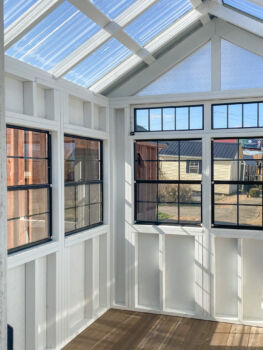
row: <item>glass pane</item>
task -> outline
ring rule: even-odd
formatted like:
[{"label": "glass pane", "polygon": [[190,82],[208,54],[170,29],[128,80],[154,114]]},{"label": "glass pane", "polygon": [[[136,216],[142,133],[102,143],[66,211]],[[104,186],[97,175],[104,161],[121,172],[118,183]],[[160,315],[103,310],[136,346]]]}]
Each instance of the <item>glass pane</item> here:
[{"label": "glass pane", "polygon": [[143,201],[147,202],[148,201],[153,202],[157,201],[157,184],[137,183],[136,185],[136,189],[137,201]]},{"label": "glass pane", "polygon": [[131,55],[131,51],[115,39],[110,39],[106,43],[96,50],[84,60],[65,75],[64,78],[75,83],[85,87],[89,87],[103,76],[122,62]]},{"label": "glass pane", "polygon": [[197,184],[180,184],[179,187],[179,199],[180,203],[201,203],[201,185]]},{"label": "glass pane", "polygon": [[189,158],[191,158],[197,160],[201,160],[202,156],[202,141],[200,140],[189,140],[185,141],[181,141],[180,144],[180,160],[189,160]]},{"label": "glass pane", "polygon": [[231,225],[236,226],[237,224],[237,206],[233,205],[215,205],[214,208],[214,224],[223,225]]},{"label": "glass pane", "polygon": [[239,204],[261,205],[263,204],[262,199],[262,185],[258,185],[254,184],[250,185],[246,184],[241,184],[243,185],[239,185]]},{"label": "glass pane", "polygon": [[227,161],[214,161],[213,165],[214,179],[214,180],[221,181],[238,181],[238,161],[231,161],[225,160]]},{"label": "glass pane", "polygon": [[28,219],[22,217],[20,218],[21,219],[8,221],[8,249],[10,249],[18,247],[24,245],[28,243]]},{"label": "glass pane", "polygon": [[26,139],[25,148],[25,152],[27,157],[46,158],[48,157],[47,150],[47,134],[33,131],[25,131],[25,141]]},{"label": "glass pane", "polygon": [[178,204],[165,203],[161,203],[158,207],[158,222],[167,223],[178,223]]},{"label": "glass pane", "polygon": [[147,109],[143,109],[141,110],[136,110],[136,131],[148,131],[149,129],[149,119],[148,121],[149,110]]},{"label": "glass pane", "polygon": [[56,8],[47,16],[37,24],[25,35],[7,50],[8,55],[27,63],[42,69],[47,70],[51,69],[100,30],[100,27],[80,11],[67,1],[63,1],[61,5]]},{"label": "glass pane", "polygon": [[263,177],[263,174],[262,161],[246,160],[244,161],[240,161],[239,164],[239,177],[240,181],[262,181]]},{"label": "glass pane", "polygon": [[178,184],[158,184],[158,201],[161,202],[167,203],[172,202],[178,202]]},{"label": "glass pane", "polygon": [[242,226],[242,225],[247,226],[262,226],[262,206],[250,206],[240,205],[239,208],[239,225]]},{"label": "glass pane", "polygon": [[216,184],[218,185],[214,185],[214,203],[221,204],[237,204],[237,185],[233,184],[224,184],[220,185]]},{"label": "glass pane", "polygon": [[25,141],[24,134],[24,130],[12,128],[7,128],[6,131],[6,138],[7,156],[24,157],[24,139]]},{"label": "glass pane", "polygon": [[42,189],[32,189],[28,190],[28,195],[29,215],[45,213],[49,211],[48,204],[48,189],[44,188]]},{"label": "glass pane", "polygon": [[240,139],[239,142],[239,158],[242,159],[262,159],[263,157],[263,144],[262,139],[249,139],[245,138],[247,139]]},{"label": "glass pane", "polygon": [[87,154],[88,142],[86,139],[79,138],[75,138],[74,140],[74,144],[75,148],[74,147],[75,155],[74,153],[75,158],[73,159],[79,160],[83,160],[87,158]]},{"label": "glass pane", "polygon": [[64,177],[65,183],[69,182],[73,182],[75,177],[74,175],[74,171],[75,163],[74,161],[65,161],[64,166]]},{"label": "glass pane", "polygon": [[75,140],[71,137],[66,137],[65,135],[64,140],[64,159],[67,160],[74,160],[75,158]]},{"label": "glass pane", "polygon": [[99,184],[91,184],[90,187],[90,203],[97,203],[101,202],[102,198],[101,197],[101,185]]},{"label": "glass pane", "polygon": [[66,233],[72,231],[76,229],[76,212],[75,208],[73,209],[66,209],[65,212],[65,231]]},{"label": "glass pane", "polygon": [[157,160],[157,142],[153,141],[137,141],[136,144],[136,158],[138,161],[139,162],[143,160]]},{"label": "glass pane", "polygon": [[222,128],[227,128],[227,106],[225,105],[214,105],[213,108],[213,129]]},{"label": "glass pane", "polygon": [[180,223],[188,224],[192,224],[201,223],[201,205],[199,204],[180,204],[179,210],[180,214]]},{"label": "glass pane", "polygon": [[9,158],[7,160],[7,184],[8,186],[25,185],[25,159]]},{"label": "glass pane", "polygon": [[48,232],[49,234],[49,214],[44,214],[42,215],[36,215],[29,218],[29,242],[35,242],[49,237]]},{"label": "glass pane", "polygon": [[101,221],[101,204],[92,204],[94,205],[90,205],[90,225],[94,225],[100,223]]},{"label": "glass pane", "polygon": [[263,10],[262,6],[256,4],[251,1],[247,0],[223,0],[224,4],[226,4],[235,8],[245,13],[263,20]]},{"label": "glass pane", "polygon": [[179,158],[179,142],[177,141],[167,141],[163,140],[158,142],[158,154],[159,160],[178,160]]},{"label": "glass pane", "polygon": [[176,130],[187,130],[189,129],[188,116],[188,107],[179,107],[177,108],[176,109]]},{"label": "glass pane", "polygon": [[238,140],[236,139],[218,139],[213,141],[213,158],[216,160],[228,160],[233,159],[233,160],[238,158]]},{"label": "glass pane", "polygon": [[244,111],[244,127],[257,127],[257,107],[258,107],[257,103],[248,103],[250,104],[245,104],[243,105]]},{"label": "glass pane", "polygon": [[175,108],[163,108],[163,130],[166,131],[171,130],[175,130]]},{"label": "glass pane", "polygon": [[150,131],[160,131],[162,128],[162,120],[161,116],[162,112],[161,109],[150,109]]},{"label": "glass pane", "polygon": [[48,182],[48,167],[47,160],[29,159],[27,160],[26,161],[26,168],[25,177],[27,181],[27,184],[47,184]]},{"label": "glass pane", "polygon": [[241,128],[242,126],[242,104],[233,104],[228,106],[228,127],[231,128]]},{"label": "glass pane", "polygon": [[89,210],[90,212],[89,206],[84,206],[76,208],[76,212],[77,216],[76,221],[76,228],[78,229],[83,228],[87,226],[89,226]]},{"label": "glass pane", "polygon": [[93,181],[100,180],[100,162],[98,161],[89,161],[85,162],[86,171],[85,172],[85,179],[88,181]]},{"label": "glass pane", "polygon": [[186,161],[180,161],[180,180],[199,181],[202,179],[202,162],[200,161],[193,160],[190,160]]},{"label": "glass pane", "polygon": [[137,221],[154,222],[156,222],[157,204],[158,203],[136,203],[137,210],[136,217],[137,217]]},{"label": "glass pane", "polygon": [[[86,160],[79,160],[74,163],[74,181],[78,182],[79,181],[84,181],[85,179],[85,169],[87,170],[88,165]],[[88,180],[88,175],[87,173],[86,180]],[[69,175],[72,176],[72,174],[70,171]],[[72,163],[71,166],[72,168]],[[68,167],[67,170],[68,172]]]},{"label": "glass pane", "polygon": [[87,185],[80,185],[76,186],[76,206],[81,206],[88,205],[89,203],[89,186]]},{"label": "glass pane", "polygon": [[104,0],[94,0],[92,1],[95,6],[96,6],[103,12],[112,19],[114,19],[121,14],[131,6],[135,1],[136,0],[121,0],[123,1],[115,0],[110,0],[112,1]]},{"label": "glass pane", "polygon": [[5,0],[4,3],[4,26],[5,28],[9,26],[11,24],[24,13],[32,6],[38,1],[36,0],[18,0],[20,1],[14,0]]},{"label": "glass pane", "polygon": [[192,9],[190,2],[186,0],[175,1],[171,0],[160,0],[127,26],[125,30],[128,34],[142,46],[143,46],[147,43],[162,31],[177,20],[186,13]]},{"label": "glass pane", "polygon": [[27,191],[23,190],[19,191],[8,191],[8,203],[7,208],[8,214],[8,219],[13,218],[25,217],[27,214]]},{"label": "glass pane", "polygon": [[259,127],[263,127],[263,103],[259,103]]},{"label": "glass pane", "polygon": [[98,160],[100,160],[100,142],[98,141],[88,140],[86,141],[87,147],[87,152],[86,150],[87,155],[87,159]]},{"label": "glass pane", "polygon": [[191,130],[198,129],[202,129],[203,127],[203,107],[199,106],[195,107],[190,107],[190,128]]},{"label": "glass pane", "polygon": [[65,205],[65,209],[70,208],[75,208],[76,204],[76,200],[75,196],[76,196],[75,192],[76,190],[75,186],[65,186],[64,191],[64,197]]},{"label": "glass pane", "polygon": [[136,168],[136,179],[139,180],[157,180],[157,170],[158,166],[157,161],[137,161]]},{"label": "glass pane", "polygon": [[160,161],[159,164],[159,180],[178,180],[179,178],[179,174],[178,176],[179,170],[179,162],[175,161]]}]

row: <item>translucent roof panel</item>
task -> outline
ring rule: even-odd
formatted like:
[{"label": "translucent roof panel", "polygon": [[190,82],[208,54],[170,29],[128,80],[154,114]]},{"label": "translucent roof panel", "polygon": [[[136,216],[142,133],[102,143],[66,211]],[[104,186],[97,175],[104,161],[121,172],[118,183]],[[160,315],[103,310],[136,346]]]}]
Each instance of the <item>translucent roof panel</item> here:
[{"label": "translucent roof panel", "polygon": [[92,3],[101,11],[112,19],[114,19],[118,16],[135,2],[137,0],[91,0]]},{"label": "translucent roof panel", "polygon": [[188,0],[159,0],[156,4],[151,7],[140,16],[128,25],[125,29],[126,32],[141,45],[145,45],[146,44],[157,35],[181,17],[186,13],[192,9],[192,6]]},{"label": "translucent roof panel", "polygon": [[4,27],[6,28],[11,24],[25,12],[33,5],[38,1],[36,0],[4,0]]},{"label": "translucent roof panel", "polygon": [[92,84],[119,64],[124,60],[130,55],[131,55],[131,51],[115,39],[111,39],[94,52],[83,61],[65,75],[64,78],[77,84],[87,87],[91,86]]},{"label": "translucent roof panel", "polygon": [[49,70],[97,32],[100,30],[100,27],[69,3],[68,2],[64,2],[53,11],[16,43],[10,48],[6,52],[8,55],[32,65],[45,70]]},{"label": "translucent roof panel", "polygon": [[[257,18],[261,20],[263,20],[263,6],[255,4],[248,0],[223,0],[224,4],[227,5],[228,5],[238,10]],[[263,5],[263,1],[262,4]]]}]

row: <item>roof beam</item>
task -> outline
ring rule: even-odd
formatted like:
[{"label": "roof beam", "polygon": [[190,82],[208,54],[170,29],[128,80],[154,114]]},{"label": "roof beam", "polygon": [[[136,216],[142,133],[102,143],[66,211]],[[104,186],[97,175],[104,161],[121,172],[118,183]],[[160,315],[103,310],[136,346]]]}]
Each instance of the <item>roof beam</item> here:
[{"label": "roof beam", "polygon": [[255,4],[256,5],[263,6],[263,0],[250,0],[250,2]]},{"label": "roof beam", "polygon": [[[122,13],[113,21],[112,21],[102,13],[98,13],[98,9],[92,11],[92,5],[89,1],[85,0],[85,4],[83,0],[71,0],[72,4],[81,10],[98,24],[104,24],[103,28],[91,38],[74,51],[49,71],[55,78],[59,78],[64,75],[106,42],[109,38],[114,37],[126,46],[139,57],[149,64],[155,60],[151,55],[151,54],[141,47],[121,29],[126,26],[153,5],[158,0],[138,0]],[[89,2],[88,7],[83,6]],[[87,8],[91,10],[91,12],[87,12]]]},{"label": "roof beam", "polygon": [[170,69],[187,57],[197,50],[209,41],[213,35],[215,31],[215,25],[211,20],[210,23],[202,27],[196,31],[172,49],[162,56],[155,62],[144,70],[133,77],[114,91],[112,95],[114,97],[118,96],[119,97],[130,96],[135,94],[139,91],[164,74]]},{"label": "roof beam", "polygon": [[222,5],[214,1],[210,1],[207,5],[207,9],[210,14],[224,20],[225,21],[230,23],[257,35],[261,37],[263,37],[263,23],[230,8]]},{"label": "roof beam", "polygon": [[9,26],[5,30],[4,34],[5,38],[5,43],[4,48],[6,50],[16,42],[28,32],[36,25],[45,17],[50,13],[58,6],[62,3],[62,0],[39,0]]},{"label": "roof beam", "polygon": [[[146,45],[144,48],[152,54],[168,43],[168,42],[176,37],[192,25],[200,20],[207,12],[205,5],[201,5],[198,9],[194,9],[190,11],[155,38]],[[109,86],[116,80],[123,76],[137,65],[141,61],[138,56],[133,55],[123,62],[110,72],[100,79],[94,84],[90,88],[93,92],[97,93],[102,91]]]}]

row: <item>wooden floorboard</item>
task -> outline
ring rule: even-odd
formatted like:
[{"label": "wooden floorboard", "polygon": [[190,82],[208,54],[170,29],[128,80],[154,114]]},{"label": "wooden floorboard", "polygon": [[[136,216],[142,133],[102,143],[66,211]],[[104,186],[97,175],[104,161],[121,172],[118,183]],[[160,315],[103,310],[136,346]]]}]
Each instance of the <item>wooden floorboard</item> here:
[{"label": "wooden floorboard", "polygon": [[247,326],[224,323],[161,315],[128,311],[114,310],[112,309],[107,312],[66,346],[63,350],[170,350],[242,350],[246,349],[253,350],[263,350],[263,328],[251,327]]}]

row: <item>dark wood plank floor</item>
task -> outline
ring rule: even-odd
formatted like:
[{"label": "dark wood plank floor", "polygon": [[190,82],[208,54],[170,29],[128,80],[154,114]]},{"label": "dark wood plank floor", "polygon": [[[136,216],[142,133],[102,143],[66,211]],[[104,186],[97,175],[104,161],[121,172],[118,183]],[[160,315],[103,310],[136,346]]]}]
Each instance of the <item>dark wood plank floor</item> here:
[{"label": "dark wood plank floor", "polygon": [[263,350],[263,328],[253,327],[208,321],[204,321],[193,319],[143,313],[117,310],[112,309],[107,312],[65,347],[64,350],[131,350],[135,349],[144,350],[231,350],[241,350],[245,349],[256,350]]}]

